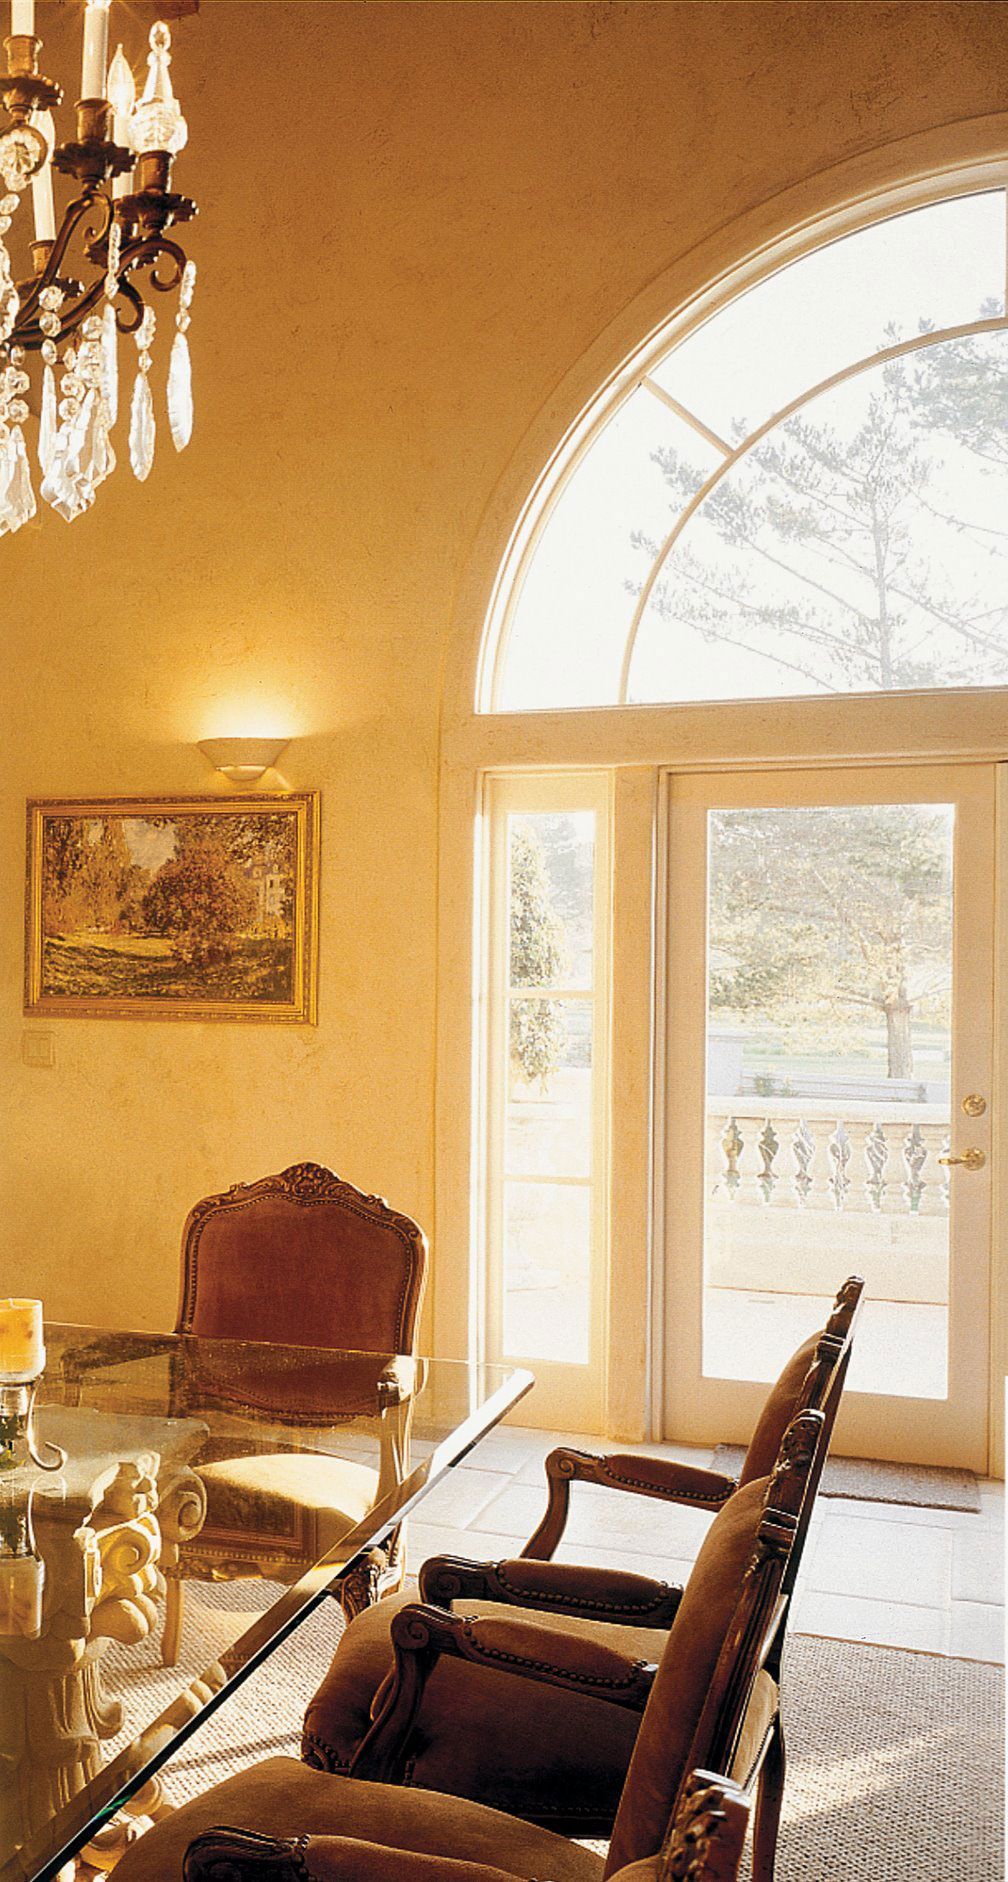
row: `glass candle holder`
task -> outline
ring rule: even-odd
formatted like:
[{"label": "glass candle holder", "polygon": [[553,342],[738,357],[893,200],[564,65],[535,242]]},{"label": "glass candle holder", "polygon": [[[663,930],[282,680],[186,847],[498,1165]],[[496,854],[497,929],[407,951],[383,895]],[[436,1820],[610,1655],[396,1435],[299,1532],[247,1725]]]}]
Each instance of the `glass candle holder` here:
[{"label": "glass candle holder", "polygon": [[38,1380],[12,1381],[0,1378],[0,1476],[19,1469],[29,1463],[44,1471],[58,1471],[66,1461],[66,1452],[59,1446],[43,1439],[40,1445],[35,1428],[35,1409]]},{"label": "glass candle holder", "polygon": [[22,1485],[5,1485],[0,1491],[0,1638],[38,1639],[42,1631],[42,1609],[45,1580],[45,1566],[37,1551],[32,1522],[32,1488]]}]

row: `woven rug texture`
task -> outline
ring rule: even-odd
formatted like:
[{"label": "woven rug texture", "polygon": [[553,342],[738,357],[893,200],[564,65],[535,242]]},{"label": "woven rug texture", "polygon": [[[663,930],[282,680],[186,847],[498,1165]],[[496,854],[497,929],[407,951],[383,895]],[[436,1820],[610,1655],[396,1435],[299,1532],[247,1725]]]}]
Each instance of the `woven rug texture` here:
[{"label": "woven rug texture", "polygon": [[[945,1509],[973,1514],[980,1512],[979,1482],[973,1472],[954,1468],[882,1462],[867,1459],[830,1456],[827,1461],[820,1490],[821,1495],[926,1508]],[[714,1452],[711,1469],[736,1476],[746,1455],[742,1446],[720,1444]]]},{"label": "woven rug texture", "polygon": [[[1004,1670],[975,1662],[796,1635],[790,1638],[784,1689],[789,1761],[776,1882],[950,1882],[995,1882],[1004,1875]],[[302,1714],[332,1655],[343,1622],[333,1601],[308,1621],[204,1724],[163,1773],[167,1796],[176,1804],[277,1752],[297,1757]],[[188,1585],[183,1664],[206,1666],[225,1619],[227,1638],[235,1638],[235,1609],[253,1600],[252,1583],[219,1587]],[[132,1718],[137,1718],[136,1668],[140,1648],[106,1656],[106,1683],[120,1693]],[[165,1704],[178,1689],[179,1671],[157,1672],[156,1642],[148,1640],[142,1694],[144,1719],[156,1714],[156,1689],[163,1688]],[[256,1607],[270,1595],[261,1583],[253,1591]]]}]

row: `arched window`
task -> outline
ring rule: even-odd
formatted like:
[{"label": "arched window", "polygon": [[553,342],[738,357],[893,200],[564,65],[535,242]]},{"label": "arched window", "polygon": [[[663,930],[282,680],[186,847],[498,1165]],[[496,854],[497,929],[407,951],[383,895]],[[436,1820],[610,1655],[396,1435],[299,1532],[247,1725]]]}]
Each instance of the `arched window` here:
[{"label": "arched window", "polygon": [[555,484],[507,582],[479,707],[488,712],[624,704],[1008,685],[1008,324],[1006,320],[1006,191],[990,188],[889,215],[778,266],[687,330],[681,321],[642,353]]}]

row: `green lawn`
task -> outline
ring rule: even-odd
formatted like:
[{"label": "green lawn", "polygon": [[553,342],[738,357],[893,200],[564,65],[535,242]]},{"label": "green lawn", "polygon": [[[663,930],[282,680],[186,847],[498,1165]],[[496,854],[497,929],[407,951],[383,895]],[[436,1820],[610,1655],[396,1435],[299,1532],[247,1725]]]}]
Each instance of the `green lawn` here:
[{"label": "green lawn", "polygon": [[251,1000],[290,1001],[293,996],[293,958],[290,940],[263,938],[238,940],[223,960],[205,964],[188,964],[173,957],[171,942],[156,936],[111,936],[77,935],[47,938],[43,949],[42,994],[118,999],[144,998],[247,1001]]}]

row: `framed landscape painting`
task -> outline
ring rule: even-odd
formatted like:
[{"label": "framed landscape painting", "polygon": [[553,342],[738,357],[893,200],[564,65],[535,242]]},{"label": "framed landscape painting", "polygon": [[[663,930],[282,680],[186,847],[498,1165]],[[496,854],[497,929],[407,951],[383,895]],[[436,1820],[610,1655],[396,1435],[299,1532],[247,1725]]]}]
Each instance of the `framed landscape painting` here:
[{"label": "framed landscape painting", "polygon": [[113,798],[29,801],[27,841],[26,1013],[51,1015],[315,1023],[316,1011],[319,808],[317,792],[234,798]]}]

